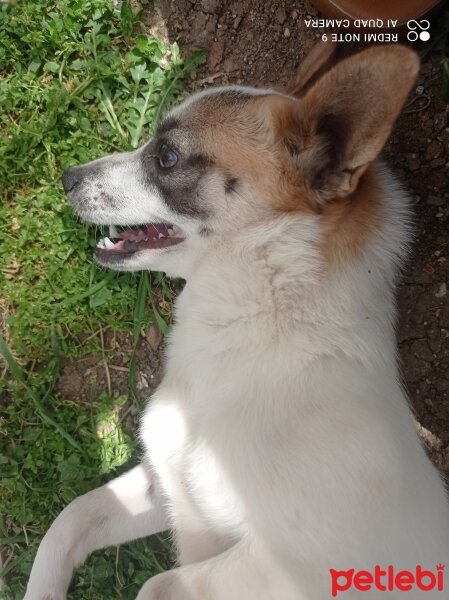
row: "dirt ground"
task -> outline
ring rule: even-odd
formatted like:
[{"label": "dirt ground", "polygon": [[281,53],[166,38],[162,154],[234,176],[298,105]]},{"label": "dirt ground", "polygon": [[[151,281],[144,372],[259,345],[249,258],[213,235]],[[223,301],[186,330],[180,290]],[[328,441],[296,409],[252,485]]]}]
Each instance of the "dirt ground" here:
[{"label": "dirt ground", "polygon": [[[398,331],[404,381],[419,423],[418,428],[433,460],[444,471],[449,474],[449,308],[448,299],[449,249],[448,223],[449,219],[449,107],[441,97],[441,51],[433,50],[424,59],[420,76],[386,150],[386,155],[395,172],[410,190],[414,199],[416,218],[416,243],[399,291],[400,323]],[[198,48],[208,49],[208,61],[187,83],[188,92],[208,85],[237,84],[285,86],[292,77],[297,67],[321,32],[305,27],[304,18],[317,13],[305,3],[292,0],[275,0],[269,3],[262,0],[157,0],[145,8],[143,18],[146,29],[178,42],[184,55]],[[139,383],[142,396],[148,396],[160,379],[161,365],[159,339],[154,330],[142,341],[139,353],[140,378]],[[126,391],[126,366],[132,349],[125,338],[119,344],[121,351],[114,359],[115,365],[108,368],[114,392]],[[107,385],[107,376],[98,357],[91,357],[87,368],[97,375],[97,386]],[[64,381],[72,381],[76,370],[85,374],[86,365],[66,365],[60,385],[60,392],[70,394],[70,390],[64,388]],[[86,386],[86,377],[80,375],[79,384]],[[70,385],[78,394],[81,387]]]}]

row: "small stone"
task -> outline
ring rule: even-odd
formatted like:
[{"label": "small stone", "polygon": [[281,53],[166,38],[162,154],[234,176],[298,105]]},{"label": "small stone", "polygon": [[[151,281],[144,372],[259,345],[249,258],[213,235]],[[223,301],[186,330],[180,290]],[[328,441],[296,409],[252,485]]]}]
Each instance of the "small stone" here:
[{"label": "small stone", "polygon": [[217,24],[217,17],[215,16],[210,16],[206,23],[206,31],[209,36],[213,36],[215,32]]},{"label": "small stone", "polygon": [[224,42],[220,40],[214,40],[211,45],[208,56],[208,65],[209,69],[214,70],[220,63],[223,57],[224,49]]},{"label": "small stone", "polygon": [[424,92],[424,86],[422,85],[418,85],[415,90],[416,94],[418,95],[422,95]]},{"label": "small stone", "polygon": [[443,143],[447,144],[445,145],[449,144],[449,128],[447,127],[445,127],[443,131],[441,131],[437,137],[437,139]]},{"label": "small stone", "polygon": [[291,34],[290,30],[287,26],[284,31],[284,37],[289,38]]},{"label": "small stone", "polygon": [[286,19],[286,11],[284,7],[281,7],[277,8],[275,16],[276,16],[276,19],[280,25],[283,25]]},{"label": "small stone", "polygon": [[294,9],[291,14],[291,16],[293,20],[297,20],[299,15],[299,11],[295,9]]},{"label": "small stone", "polygon": [[149,344],[153,351],[157,351],[163,339],[163,335],[161,331],[157,325],[153,324],[149,329],[147,333],[147,340]]},{"label": "small stone", "polygon": [[439,288],[435,295],[438,298],[442,298],[446,296],[447,294],[447,286],[445,282],[442,282],[439,286]]},{"label": "small stone", "polygon": [[431,160],[439,157],[443,151],[444,149],[443,144],[442,144],[436,140],[432,140],[429,145],[426,151],[426,156],[427,160]]},{"label": "small stone", "polygon": [[429,430],[425,428],[421,425],[419,423],[415,422],[418,432],[418,433],[425,443],[427,447],[429,447],[435,450],[441,450],[442,446],[442,441],[434,434]]},{"label": "small stone", "polygon": [[242,20],[242,16],[238,16],[234,19],[233,26],[235,30],[239,27],[239,26]]},{"label": "small stone", "polygon": [[448,116],[446,112],[444,112],[437,114],[434,118],[434,125],[436,130],[438,131],[442,130],[446,127],[448,120]]},{"label": "small stone", "polygon": [[407,166],[410,171],[414,171],[419,169],[420,165],[420,161],[416,154],[412,153],[406,155],[406,160]]},{"label": "small stone", "polygon": [[149,387],[148,382],[144,375],[140,372],[139,372],[138,376],[138,380],[136,386],[139,391],[140,389],[140,391]]}]

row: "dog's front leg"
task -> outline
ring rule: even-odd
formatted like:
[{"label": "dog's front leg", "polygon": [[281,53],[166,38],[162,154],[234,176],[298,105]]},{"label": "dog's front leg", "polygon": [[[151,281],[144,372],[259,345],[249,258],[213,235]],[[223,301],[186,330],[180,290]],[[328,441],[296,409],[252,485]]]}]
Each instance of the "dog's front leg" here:
[{"label": "dog's front leg", "polygon": [[60,600],[64,599],[74,569],[85,561],[88,555],[95,550],[111,545],[115,545],[162,531],[168,527],[164,499],[161,495],[156,477],[142,465],[139,465],[112,481],[76,499],[65,508],[53,523],[41,542],[33,566],[24,600]]},{"label": "dog's front leg", "polygon": [[256,545],[245,540],[220,555],[206,561],[181,567],[156,576],[147,581],[139,592],[137,600],[299,600],[305,600],[305,598],[283,570],[277,564],[277,560]]}]

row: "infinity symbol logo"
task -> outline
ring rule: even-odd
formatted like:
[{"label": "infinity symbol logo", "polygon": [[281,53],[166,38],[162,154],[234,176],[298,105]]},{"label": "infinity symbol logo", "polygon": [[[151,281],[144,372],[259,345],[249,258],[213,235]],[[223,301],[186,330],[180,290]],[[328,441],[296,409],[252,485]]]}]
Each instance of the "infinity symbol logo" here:
[{"label": "infinity symbol logo", "polygon": [[[422,41],[428,41],[430,38],[430,33],[427,31],[430,27],[430,22],[424,19],[419,21],[419,22],[413,19],[407,22],[407,26],[409,30],[407,34],[407,39],[413,43],[419,39]],[[418,34],[418,29],[420,31]]]}]

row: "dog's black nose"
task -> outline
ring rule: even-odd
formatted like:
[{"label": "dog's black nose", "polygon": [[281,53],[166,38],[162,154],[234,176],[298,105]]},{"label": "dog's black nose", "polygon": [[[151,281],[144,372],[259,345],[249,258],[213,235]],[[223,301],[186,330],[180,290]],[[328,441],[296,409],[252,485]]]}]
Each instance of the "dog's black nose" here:
[{"label": "dog's black nose", "polygon": [[62,182],[64,190],[67,193],[71,191],[81,182],[82,176],[80,170],[75,167],[69,168],[64,171],[62,175]]}]

